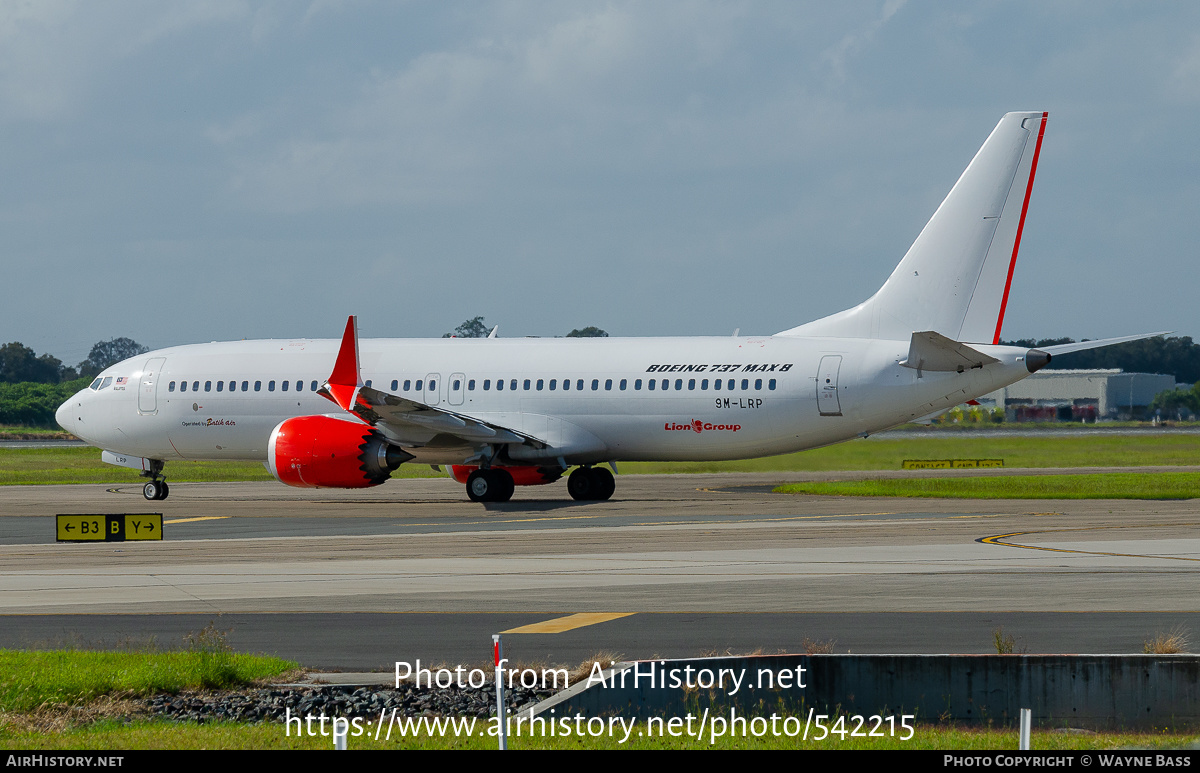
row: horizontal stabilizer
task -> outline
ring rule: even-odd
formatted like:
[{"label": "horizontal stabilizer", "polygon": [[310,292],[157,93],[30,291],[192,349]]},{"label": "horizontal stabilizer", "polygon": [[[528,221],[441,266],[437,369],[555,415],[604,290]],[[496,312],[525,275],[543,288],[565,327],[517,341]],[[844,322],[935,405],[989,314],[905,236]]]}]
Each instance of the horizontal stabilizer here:
[{"label": "horizontal stabilizer", "polygon": [[1059,345],[1038,347],[1038,349],[1052,356],[1056,356],[1073,352],[1093,349],[1133,341],[1168,335],[1172,330],[1153,333],[1141,334],[1098,340],[1085,341]]},{"label": "horizontal stabilizer", "polygon": [[913,369],[940,372],[961,372],[998,362],[998,360],[965,344],[954,341],[934,331],[926,331],[912,333],[908,358],[899,364]]}]

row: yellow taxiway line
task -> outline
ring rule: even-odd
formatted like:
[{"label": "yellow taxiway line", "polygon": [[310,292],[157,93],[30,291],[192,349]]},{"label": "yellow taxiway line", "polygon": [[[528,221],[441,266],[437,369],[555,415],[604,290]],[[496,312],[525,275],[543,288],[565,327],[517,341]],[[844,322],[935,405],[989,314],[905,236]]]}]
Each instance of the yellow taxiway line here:
[{"label": "yellow taxiway line", "polygon": [[519,634],[560,633],[629,616],[635,613],[578,613],[500,632],[504,634]]}]

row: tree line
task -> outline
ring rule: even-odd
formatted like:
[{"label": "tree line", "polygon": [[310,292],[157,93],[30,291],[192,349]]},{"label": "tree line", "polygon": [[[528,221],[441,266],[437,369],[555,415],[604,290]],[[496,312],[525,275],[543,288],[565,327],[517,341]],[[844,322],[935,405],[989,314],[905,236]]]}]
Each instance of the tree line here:
[{"label": "tree line", "polygon": [[[1098,349],[1088,350],[1055,356],[1050,366],[1055,369],[1090,369],[1119,368],[1127,372],[1170,374],[1174,376],[1177,382],[1194,383],[1200,380],[1200,345],[1193,342],[1189,336],[1176,337],[1172,336],[1146,339],[1124,343]],[[1022,339],[1014,341],[1001,341],[1001,344],[1033,348],[1076,342],[1070,338],[1054,338],[1050,339]]]},{"label": "tree line", "polygon": [[148,348],[128,338],[121,337],[95,343],[86,359],[75,366],[68,366],[49,354],[37,355],[34,350],[19,342],[11,342],[0,347],[0,383],[24,383],[57,384],[84,378],[90,379],[109,366],[125,359],[147,352]]},{"label": "tree line", "polygon": [[[485,324],[483,316],[477,316],[463,322],[454,331],[443,334],[442,338],[487,338],[493,329]],[[572,329],[565,337],[609,337],[609,333],[593,325],[579,329]]]},{"label": "tree line", "polygon": [[1162,392],[1156,396],[1149,407],[1152,413],[1159,412],[1164,418],[1183,417],[1200,414],[1200,380],[1189,389],[1178,389]]},{"label": "tree line", "polygon": [[114,338],[95,343],[86,359],[75,366],[64,365],[61,360],[48,354],[37,355],[31,348],[19,342],[11,342],[0,347],[0,424],[27,426],[54,426],[56,409],[73,394],[86,386],[95,375],[111,365],[128,358],[147,352],[147,348],[128,338]]}]

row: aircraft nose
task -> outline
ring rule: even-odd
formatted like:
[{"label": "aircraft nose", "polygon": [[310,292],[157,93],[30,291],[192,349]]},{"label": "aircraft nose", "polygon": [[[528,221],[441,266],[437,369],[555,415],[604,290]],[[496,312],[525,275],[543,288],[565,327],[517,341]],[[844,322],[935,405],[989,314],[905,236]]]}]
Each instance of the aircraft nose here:
[{"label": "aircraft nose", "polygon": [[55,418],[58,425],[68,432],[76,433],[76,418],[74,408],[75,396],[62,403],[55,413]]}]

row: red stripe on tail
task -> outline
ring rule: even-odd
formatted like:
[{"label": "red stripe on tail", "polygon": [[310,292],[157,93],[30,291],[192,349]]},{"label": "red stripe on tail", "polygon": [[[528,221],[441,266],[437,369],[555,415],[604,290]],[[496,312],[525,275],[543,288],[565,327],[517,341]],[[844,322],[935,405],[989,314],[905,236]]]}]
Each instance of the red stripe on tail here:
[{"label": "red stripe on tail", "polygon": [[999,312],[992,344],[999,344],[1001,331],[1018,253],[1036,171],[1046,124],[1049,112],[1043,112],[1031,165],[1031,169],[1024,198],[1013,249],[1008,269],[1006,282]]}]

